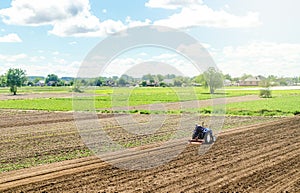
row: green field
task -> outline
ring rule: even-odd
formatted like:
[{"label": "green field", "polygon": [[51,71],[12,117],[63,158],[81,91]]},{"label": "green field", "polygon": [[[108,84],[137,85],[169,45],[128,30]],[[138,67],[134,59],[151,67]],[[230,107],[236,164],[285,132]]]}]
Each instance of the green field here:
[{"label": "green field", "polygon": [[266,99],[257,101],[250,101],[246,102],[236,103],[227,104],[226,107],[227,114],[236,115],[247,115],[262,116],[260,115],[267,116],[287,116],[300,114],[300,95],[295,95],[293,96],[278,96],[270,99]]},{"label": "green field", "polygon": [[[203,100],[212,98],[207,89],[199,87],[191,88],[192,87],[182,88],[171,88],[167,87],[163,88],[108,88],[102,87],[95,90],[91,89],[86,91],[86,93],[94,93],[98,95],[95,97],[82,97],[78,100],[84,100],[86,105],[91,107],[91,105],[95,104],[95,108],[99,110],[99,112],[107,112],[105,109],[118,106],[132,106],[148,104],[185,101],[194,100]],[[300,108],[298,104],[300,104],[300,90],[284,90],[282,91],[272,91],[273,98],[255,101],[227,104],[226,107],[226,113],[230,115],[243,115],[284,116],[299,114]],[[73,99],[70,94],[70,98],[47,98],[29,99],[7,100],[0,100],[0,108],[7,109],[39,110],[54,111],[73,111]],[[24,87],[18,90],[22,93],[70,93],[70,87]],[[213,96],[214,98],[223,97],[228,97],[250,95],[258,95],[259,91],[251,90],[243,90],[229,90],[225,92],[219,91]],[[185,109],[184,111],[199,112],[203,114],[209,114],[212,110],[211,106],[200,109]],[[182,111],[172,111],[166,113],[182,113]],[[0,92],[8,91],[1,87]],[[138,111],[131,111],[131,113],[142,113]],[[153,112],[147,111],[147,113],[160,113],[158,112]]]}]

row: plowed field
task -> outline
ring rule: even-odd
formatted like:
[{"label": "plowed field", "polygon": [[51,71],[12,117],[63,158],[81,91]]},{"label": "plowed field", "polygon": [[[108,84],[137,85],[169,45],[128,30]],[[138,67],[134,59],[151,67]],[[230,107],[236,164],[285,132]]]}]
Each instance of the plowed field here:
[{"label": "plowed field", "polygon": [[[300,116],[290,118],[283,118],[263,123],[259,123],[249,126],[245,126],[222,132],[217,141],[205,155],[198,155],[199,146],[188,145],[184,152],[168,163],[155,168],[143,171],[132,171],[119,169],[93,156],[7,172],[0,174],[0,192],[126,192],[250,192],[300,192]],[[85,148],[75,130],[69,114],[48,114],[35,112],[25,116],[31,121],[18,120],[19,113],[17,113],[15,124],[11,125],[5,117],[11,116],[11,112],[1,113],[1,129],[1,162],[13,162],[19,157],[23,159],[35,156],[31,154],[38,153],[40,157],[47,153],[55,155],[60,148],[64,151],[68,151]],[[183,143],[170,143],[168,147],[146,149],[139,154],[125,156],[111,155],[110,159],[120,163],[145,157],[150,153],[153,157],[162,156],[166,153],[182,147]],[[236,118],[238,122],[255,122],[255,118]],[[19,144],[28,144],[21,146],[24,150],[16,150]],[[235,118],[230,118],[233,125]],[[106,116],[105,119],[109,120],[110,116]],[[35,150],[30,151],[36,145]],[[26,126],[25,122],[31,124]],[[53,145],[55,139],[57,143]],[[31,148],[26,149],[27,145]],[[24,122],[25,126],[20,124]],[[15,149],[17,154],[13,153]],[[40,118],[44,116],[48,118]]]}]

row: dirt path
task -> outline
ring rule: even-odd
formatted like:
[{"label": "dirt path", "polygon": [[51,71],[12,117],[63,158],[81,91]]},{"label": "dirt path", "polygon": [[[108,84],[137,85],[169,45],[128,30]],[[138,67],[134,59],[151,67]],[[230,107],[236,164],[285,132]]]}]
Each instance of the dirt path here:
[{"label": "dirt path", "polygon": [[24,99],[28,99],[45,98],[70,98],[72,97],[72,93],[30,93],[22,94],[23,93],[15,95],[7,94],[0,94],[0,100],[9,100]]},{"label": "dirt path", "polygon": [[[8,94],[0,94],[0,100],[9,100],[26,99],[30,99],[47,98],[71,98],[73,97],[73,93],[72,92],[68,93],[53,93],[49,92],[51,93],[21,93],[16,95]],[[92,94],[84,93],[78,94],[80,93],[76,93],[77,96],[95,96]],[[100,95],[94,95],[97,96],[102,96]]]},{"label": "dirt path", "polygon": [[[90,157],[63,162],[1,174],[0,183],[0,191],[11,192],[87,192],[222,192],[278,192],[282,191],[295,192],[300,192],[300,128],[300,117],[293,117],[266,123],[247,126],[230,131],[222,133],[214,146],[205,155],[198,156],[199,146],[189,145],[184,152],[171,162],[162,166],[144,171],[132,171],[122,170],[112,166],[102,161],[95,157]],[[170,144],[169,148],[150,150],[157,156],[163,156],[165,152],[168,152],[180,147],[183,144]],[[142,152],[141,154],[125,157],[111,156],[111,159],[121,162],[126,160],[146,156]]]},{"label": "dirt path", "polygon": [[[114,107],[107,110],[117,110],[121,111],[132,110],[172,110],[191,109],[210,106],[219,105],[224,105],[230,103],[242,102],[258,100],[265,100],[255,95],[245,95],[247,96],[242,96],[223,98],[210,99],[202,100],[196,100],[190,101],[174,102],[166,103],[152,104],[124,107]],[[99,110],[106,110],[104,109],[96,109]]]}]

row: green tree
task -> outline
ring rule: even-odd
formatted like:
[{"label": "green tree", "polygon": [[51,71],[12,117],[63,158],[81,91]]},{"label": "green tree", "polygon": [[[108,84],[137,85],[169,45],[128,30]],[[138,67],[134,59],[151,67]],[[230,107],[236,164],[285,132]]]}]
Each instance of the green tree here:
[{"label": "green tree", "polygon": [[31,81],[28,81],[27,84],[27,86],[33,86],[35,84]]},{"label": "green tree", "polygon": [[180,87],[183,86],[184,82],[186,84],[189,82],[183,77],[179,76],[175,78],[174,79],[174,86]]},{"label": "green tree", "polygon": [[126,85],[127,83],[125,79],[126,78],[121,77],[118,81],[118,85],[122,87]]},{"label": "green tree", "polygon": [[180,79],[175,79],[174,82],[174,86],[179,87],[181,87],[183,83],[184,82]]},{"label": "green tree", "polygon": [[143,80],[145,81],[142,81],[141,85],[144,87],[148,86],[147,85],[147,81]]},{"label": "green tree", "polygon": [[158,81],[160,82],[164,80],[164,76],[160,74],[158,74],[157,77]]},{"label": "green tree", "polygon": [[5,87],[7,84],[7,77],[4,75],[0,75],[0,87]]},{"label": "green tree", "polygon": [[12,92],[15,96],[17,92],[17,87],[21,87],[23,85],[27,78],[26,77],[26,72],[24,70],[20,69],[16,69],[10,68],[12,69],[9,69],[6,75],[7,82],[7,86],[11,87],[10,88],[10,92]]},{"label": "green tree", "polygon": [[259,87],[260,86],[264,88],[260,89],[259,96],[262,98],[272,98],[272,93],[270,89],[271,83],[269,79],[264,79],[259,83]]},{"label": "green tree", "polygon": [[177,76],[173,74],[172,74],[168,74],[164,77],[167,79],[173,79]]},{"label": "green tree", "polygon": [[226,74],[224,75],[224,79],[226,79],[232,81],[234,79],[230,76],[232,75]]},{"label": "green tree", "polygon": [[271,82],[276,82],[278,78],[278,77],[274,75],[270,75],[266,78]]},{"label": "green tree", "polygon": [[278,79],[280,86],[287,86],[288,84],[287,79],[282,77],[283,78],[280,78]]},{"label": "green tree", "polygon": [[94,86],[100,86],[98,87],[102,86],[103,82],[102,78],[100,77],[96,79],[94,84],[96,85]]},{"label": "green tree", "polygon": [[33,81],[34,84],[36,84],[41,80],[43,79],[41,78],[37,77],[39,78],[35,78]]},{"label": "green tree", "polygon": [[154,80],[154,79],[153,75],[149,74],[145,75],[143,75],[142,78],[142,80]]},{"label": "green tree", "polygon": [[73,80],[73,84],[72,82],[73,86],[72,91],[78,93],[83,93],[84,92],[82,88],[83,86],[82,80],[75,79],[77,80]]},{"label": "green tree", "polygon": [[296,85],[297,85],[299,81],[299,78],[298,77],[294,77],[293,79],[292,77],[292,80],[295,86]]},{"label": "green tree", "polygon": [[54,82],[54,85],[51,86],[57,85],[57,84],[59,81],[59,79],[57,75],[53,74],[49,74],[46,78],[45,82],[47,85],[50,81]]},{"label": "green tree", "polygon": [[243,74],[243,77],[242,75],[241,80],[243,80],[243,81],[247,79],[248,78],[254,77],[252,75],[248,74]]},{"label": "green tree", "polygon": [[259,84],[259,86],[266,88],[268,88],[272,85],[271,84],[270,80],[266,79],[262,80],[261,80]]},{"label": "green tree", "polygon": [[207,83],[205,79],[204,74],[201,74],[199,75],[195,77],[194,77],[193,81],[196,83],[202,85],[200,86],[204,86],[207,87]]},{"label": "green tree", "polygon": [[219,88],[221,88],[223,85],[223,77],[222,73],[216,70],[215,68],[211,67],[206,71],[204,72],[204,76],[206,83],[207,86],[209,87],[211,95],[212,94],[214,94],[216,89]]}]

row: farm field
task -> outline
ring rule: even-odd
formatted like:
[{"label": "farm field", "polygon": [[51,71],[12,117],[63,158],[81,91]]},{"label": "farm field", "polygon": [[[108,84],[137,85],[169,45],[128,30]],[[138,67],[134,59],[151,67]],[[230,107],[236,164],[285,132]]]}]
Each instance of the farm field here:
[{"label": "farm field", "polygon": [[[85,101],[95,101],[95,109],[104,113],[111,111],[111,108],[117,106],[128,106],[133,107],[151,104],[170,103],[171,107],[175,102],[182,102],[200,100],[210,100],[212,96],[208,93],[207,89],[197,87],[193,88],[132,88],[128,90],[125,88],[118,88],[114,89],[108,88],[100,88],[88,90],[80,95]],[[299,114],[299,110],[296,104],[299,103],[300,90],[276,90],[272,91],[273,98],[269,99],[265,99],[258,101],[254,101],[254,99],[258,94],[258,90],[247,90],[241,89],[229,90],[225,92],[218,91],[215,97],[220,98],[227,97],[230,101],[232,97],[250,96],[254,97],[249,102],[238,101],[234,104],[227,106],[227,114],[232,115],[279,116],[289,116]],[[31,88],[25,87],[19,95],[15,96],[11,96],[7,94],[0,94],[0,109],[13,109],[34,110],[57,111],[72,111],[73,96],[69,87],[55,88],[50,87],[38,88]],[[210,114],[212,108],[208,108],[209,105],[205,105],[200,109],[194,109],[191,107],[187,109],[183,109],[183,111],[198,111],[202,114]],[[179,109],[178,111],[163,112],[163,113],[176,114],[182,113]],[[195,92],[195,95],[190,95],[189,92]],[[136,111],[130,111],[130,113],[140,113]],[[147,113],[153,113],[144,109],[143,110]],[[227,103],[234,103],[234,100]],[[117,103],[112,103],[112,101],[117,101]],[[255,100],[259,99],[257,96]]]},{"label": "farm field", "polygon": [[[0,110],[0,116],[1,120],[0,125],[1,130],[0,135],[1,142],[0,145],[1,163],[0,172],[4,172],[33,166],[88,156],[92,154],[84,144],[80,136],[72,113],[59,113],[39,111],[28,111],[6,110]],[[232,128],[250,124],[281,119],[277,117],[239,117],[234,116],[225,118],[224,129]],[[168,130],[173,127],[180,116],[178,115],[170,115],[164,124],[166,129],[148,138],[152,140],[144,141],[144,143],[154,143],[162,140]],[[121,132],[114,115],[106,114],[99,114],[98,117],[105,123],[105,127],[111,130],[114,135],[120,135]],[[133,136],[129,136],[123,140],[125,146],[136,146],[141,139],[137,139]],[[134,115],[138,122],[142,122],[149,121],[150,115]],[[199,119],[208,123],[209,117],[204,116]],[[187,135],[191,134],[193,127],[192,127]],[[194,126],[195,121],[190,123]]]},{"label": "farm field", "polygon": [[[294,192],[300,192],[300,151],[299,147],[300,143],[300,116],[286,118],[264,117],[227,117],[225,126],[236,129],[226,130],[220,134],[218,140],[206,154],[198,156],[199,147],[194,145],[188,145],[184,151],[170,163],[144,171],[131,171],[119,169],[100,160],[89,152],[81,141],[74,124],[70,113],[48,113],[36,111],[15,111],[1,110],[1,123],[1,167],[6,166],[0,175],[0,192],[7,192],[94,192],[175,192],[218,192],[222,191],[255,192],[279,192],[283,191]],[[172,143],[164,149],[159,148],[145,149],[145,153],[124,157],[116,155],[112,158],[119,162],[145,157],[150,150],[153,156],[161,156],[168,152],[183,146],[186,142]],[[99,116],[109,125],[116,129],[118,128],[108,114]],[[147,115],[139,115],[139,120],[147,120]],[[124,141],[129,142],[134,139],[127,135]],[[18,165],[31,168],[15,170]],[[70,160],[49,164],[45,163],[64,160],[65,158]],[[27,160],[28,165],[23,165],[22,160]],[[171,119],[175,121],[179,118],[174,115]],[[166,127],[166,131],[172,129],[172,127]],[[62,160],[51,160],[55,157]],[[77,152],[74,156],[71,152]],[[159,142],[153,141],[154,145]],[[9,170],[9,165],[13,168]],[[157,135],[165,135],[161,133]]]},{"label": "farm field", "polygon": [[[87,147],[102,143],[98,141],[83,141],[83,136],[93,136],[96,132],[92,127],[83,131],[77,128],[72,108],[72,94],[65,88],[49,91],[48,88],[37,90],[26,88],[17,96],[0,93],[0,192],[183,192],[300,192],[299,149],[300,133],[299,100],[300,90],[274,90],[272,99],[262,99],[257,96],[257,91],[232,90],[227,93],[226,116],[222,131],[218,136],[218,140],[206,154],[202,155],[197,154],[206,149],[207,145],[196,146],[188,145],[187,141],[191,136],[194,125],[203,121],[207,124],[211,121],[212,100],[210,95],[204,89],[198,88],[196,96],[188,96],[189,89],[182,89],[180,101],[173,88],[139,88],[129,92],[130,96],[128,101],[128,93],[124,93],[122,88],[114,93],[112,89],[106,88],[84,93],[79,96],[86,100],[96,99],[97,116],[107,134],[125,148],[142,150],[135,154],[118,152],[108,154],[106,158],[117,164],[126,165],[151,164],[146,160],[160,158],[185,147],[184,151],[170,162],[161,166],[142,171],[120,169],[96,157],[94,152]],[[162,124],[154,122],[152,127],[161,126],[155,133],[136,135],[127,132],[123,128],[138,129],[128,120],[129,115],[142,125],[150,122],[154,116],[166,116]],[[182,140],[170,142],[166,147],[160,147],[161,143],[170,139],[176,128],[181,128]],[[115,95],[120,102],[120,106],[129,104],[129,109],[116,108],[114,112],[111,104],[112,96],[117,93],[121,95]],[[149,104],[163,105],[166,109],[157,111],[149,108]],[[91,122],[90,118],[80,117],[88,126]],[[214,105],[225,102],[222,98],[214,101]],[[196,99],[201,108],[194,109]],[[218,93],[217,98],[225,95]],[[121,126],[119,120],[124,120]],[[183,111],[179,106],[184,106]]]}]

